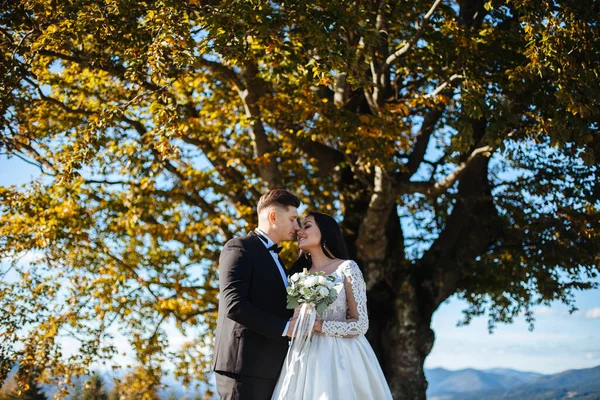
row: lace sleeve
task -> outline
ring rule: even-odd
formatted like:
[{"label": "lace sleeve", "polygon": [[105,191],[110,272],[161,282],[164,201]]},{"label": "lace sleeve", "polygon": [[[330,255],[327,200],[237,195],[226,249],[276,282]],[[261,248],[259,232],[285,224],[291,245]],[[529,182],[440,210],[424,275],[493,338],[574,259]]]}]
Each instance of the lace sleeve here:
[{"label": "lace sleeve", "polygon": [[351,289],[349,291],[347,285],[344,285],[346,289],[346,296],[349,302],[353,298],[357,308],[358,318],[346,321],[323,321],[322,330],[323,334],[331,336],[339,336],[343,337],[352,336],[363,335],[367,332],[369,324],[367,310],[366,286],[361,272],[358,266],[354,261],[351,261],[341,269],[343,274],[350,284]]}]

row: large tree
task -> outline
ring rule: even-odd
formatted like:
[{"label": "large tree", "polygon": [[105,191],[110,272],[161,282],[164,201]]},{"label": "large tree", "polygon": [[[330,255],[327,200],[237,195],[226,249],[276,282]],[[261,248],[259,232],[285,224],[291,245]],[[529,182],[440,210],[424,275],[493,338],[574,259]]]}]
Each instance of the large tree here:
[{"label": "large tree", "polygon": [[[0,288],[0,338],[12,345],[10,357],[47,370],[47,376],[66,377],[85,373],[92,361],[113,356],[112,330],[116,325],[129,340],[139,361],[137,389],[153,393],[166,360],[174,361],[180,376],[201,378],[208,369],[217,302],[216,259],[225,241],[246,232],[256,224],[254,205],[265,189],[285,187],[295,192],[309,208],[332,213],[340,219],[351,255],[360,264],[368,285],[370,322],[369,336],[396,398],[424,399],[427,386],[422,366],[434,343],[431,316],[443,301],[456,294],[468,302],[464,321],[485,313],[492,327],[524,313],[533,323],[532,306],[557,300],[573,305],[573,290],[592,288],[598,272],[600,231],[599,138],[600,3],[593,0],[461,0],[283,1],[235,0],[149,1],[126,0],[29,0],[0,10],[2,152],[38,165],[42,178],[22,187],[0,188],[0,256],[15,261]],[[175,353],[167,351],[165,324],[174,323],[183,331],[197,336]],[[81,341],[78,351],[65,357],[59,337],[69,334]],[[33,251],[34,261],[24,267],[17,257]]]}]

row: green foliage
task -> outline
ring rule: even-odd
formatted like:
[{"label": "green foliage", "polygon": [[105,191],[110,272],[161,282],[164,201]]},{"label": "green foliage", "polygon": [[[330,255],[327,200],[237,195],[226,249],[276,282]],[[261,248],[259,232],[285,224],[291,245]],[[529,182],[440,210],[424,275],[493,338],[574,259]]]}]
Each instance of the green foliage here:
[{"label": "green foliage", "polygon": [[98,373],[94,373],[84,385],[84,389],[82,390],[81,400],[107,400],[107,394],[106,394],[103,381],[101,377]]},{"label": "green foliage", "polygon": [[[83,376],[94,361],[109,360],[117,353],[110,329],[122,329],[139,363],[126,384],[141,398],[154,398],[166,360],[175,363],[177,377],[206,379],[216,318],[218,253],[226,240],[249,230],[256,222],[253,207],[264,188],[289,187],[306,205],[339,216],[352,254],[366,270],[370,288],[380,281],[396,289],[417,281],[419,289],[433,287],[421,309],[431,314],[439,303],[456,292],[471,303],[465,318],[488,313],[491,326],[524,313],[532,318],[531,306],[556,300],[572,305],[572,290],[591,288],[598,272],[600,137],[597,133],[600,116],[598,2],[590,0],[409,1],[353,2],[336,1],[266,2],[239,0],[148,1],[36,0],[1,6],[0,152],[39,165],[42,177],[22,187],[0,187],[0,258],[11,261],[0,285],[0,338],[10,360],[22,359],[23,368],[40,367],[54,377]],[[175,352],[167,351],[166,324],[173,324],[192,339]],[[81,346],[67,358],[59,337],[75,333]],[[290,262],[296,253],[290,245],[284,255]],[[26,255],[34,260],[25,266],[17,260]]]},{"label": "green foliage", "polygon": [[37,374],[33,374],[25,375],[20,370],[17,374],[20,379],[20,385],[9,385],[0,391],[0,400],[47,400],[46,396],[41,389],[39,384],[36,382]]}]

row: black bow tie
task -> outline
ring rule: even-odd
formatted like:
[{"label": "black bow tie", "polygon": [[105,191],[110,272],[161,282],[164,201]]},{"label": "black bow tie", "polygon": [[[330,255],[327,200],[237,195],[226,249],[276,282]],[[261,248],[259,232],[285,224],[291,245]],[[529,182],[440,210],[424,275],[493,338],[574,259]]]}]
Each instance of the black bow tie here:
[{"label": "black bow tie", "polygon": [[[268,247],[268,249],[269,251],[277,253],[277,254],[280,253],[283,248],[278,246],[277,244],[273,244],[272,246]],[[264,235],[258,234],[257,236],[266,244],[268,244],[268,239],[263,236]]]},{"label": "black bow tie", "polygon": [[268,248],[269,251],[277,253],[277,254],[280,253],[283,248],[278,246],[277,244],[274,244]]}]

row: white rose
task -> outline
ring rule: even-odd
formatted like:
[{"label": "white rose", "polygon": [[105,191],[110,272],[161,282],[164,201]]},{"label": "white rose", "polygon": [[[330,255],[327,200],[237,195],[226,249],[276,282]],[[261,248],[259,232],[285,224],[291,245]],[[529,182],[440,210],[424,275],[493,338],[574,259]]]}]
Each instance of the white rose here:
[{"label": "white rose", "polygon": [[317,277],[312,276],[308,276],[304,281],[304,286],[309,287],[311,287],[317,284]]},{"label": "white rose", "polygon": [[291,282],[298,282],[300,279],[300,274],[298,273],[296,273],[292,275],[290,279],[293,281]]},{"label": "white rose", "polygon": [[319,276],[317,280],[319,285],[323,285],[327,283],[327,279],[323,276]]},{"label": "white rose", "polygon": [[325,287],[322,286],[318,288],[318,293],[323,297],[328,296],[329,294],[329,290]]}]

